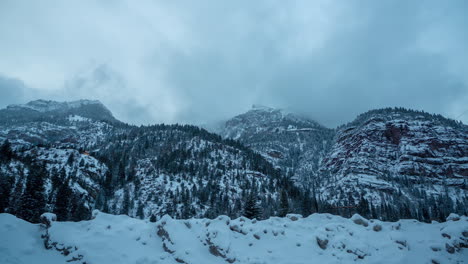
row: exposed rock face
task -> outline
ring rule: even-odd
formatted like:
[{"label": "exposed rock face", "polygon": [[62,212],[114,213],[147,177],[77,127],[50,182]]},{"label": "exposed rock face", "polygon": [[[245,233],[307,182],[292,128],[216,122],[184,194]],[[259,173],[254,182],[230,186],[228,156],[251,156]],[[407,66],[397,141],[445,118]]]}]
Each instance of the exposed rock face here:
[{"label": "exposed rock face", "polygon": [[463,199],[467,194],[468,166],[468,126],[441,117],[415,111],[399,109],[384,109],[371,111],[360,116],[354,121],[338,129],[334,144],[329,154],[325,159],[321,168],[321,173],[329,175],[323,183],[322,192],[326,198],[339,203],[346,199],[340,193],[354,193],[357,203],[359,194],[365,192],[366,198],[371,202],[378,204],[382,199],[388,196],[403,196],[411,200],[433,195],[440,196],[447,194],[453,199]]},{"label": "exposed rock face", "polygon": [[[461,210],[468,201],[468,126],[443,117],[422,112],[397,108],[390,108],[370,111],[359,116],[354,121],[335,130],[327,129],[312,121],[275,109],[263,107],[257,107],[226,122],[222,135],[239,140],[260,153],[281,169],[285,175],[293,178],[297,184],[316,191],[319,198],[333,205],[346,206],[354,210],[352,206],[360,204],[366,207],[368,203],[381,208],[376,211],[383,211],[387,205],[394,206],[394,210],[408,213],[407,217],[416,217],[425,213],[422,209],[437,211],[437,207],[456,208]],[[447,209],[447,214],[454,209]],[[329,212],[339,212],[337,209]]]}]

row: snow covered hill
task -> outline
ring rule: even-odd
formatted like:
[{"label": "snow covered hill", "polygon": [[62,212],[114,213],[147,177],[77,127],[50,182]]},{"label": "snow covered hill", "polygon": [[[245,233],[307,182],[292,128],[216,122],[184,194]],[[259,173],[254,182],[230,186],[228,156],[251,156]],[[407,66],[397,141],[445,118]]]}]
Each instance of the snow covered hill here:
[{"label": "snow covered hill", "polygon": [[[35,192],[30,184],[31,194],[41,191],[39,207],[52,211],[59,211],[57,203],[65,200],[62,213],[58,214],[60,219],[76,220],[89,218],[91,210],[96,208],[115,214],[127,214],[134,217],[149,218],[153,215],[168,214],[176,218],[203,217],[215,217],[223,213],[234,218],[241,215],[245,201],[250,194],[255,194],[263,209],[263,218],[278,214],[279,192],[283,190],[293,191],[295,187],[281,180],[281,173],[260,155],[236,141],[223,139],[219,136],[194,126],[172,125],[132,126],[110,119],[111,115],[101,103],[93,101],[81,101],[66,103],[39,100],[20,106],[12,106],[0,111],[0,210],[20,215],[30,181],[30,173],[42,167],[39,182],[45,186]],[[301,194],[291,195],[291,202],[301,202]]]},{"label": "snow covered hill", "polygon": [[203,219],[175,220],[167,216],[154,223],[135,219],[122,215],[110,215],[94,211],[94,219],[89,221],[75,222],[53,222],[48,230],[42,225],[29,223],[8,214],[0,214],[0,263],[5,264],[41,263],[54,264],[62,263],[137,264],[170,263],[205,264],[233,263],[246,264],[272,263],[279,264],[325,263],[465,263],[468,259],[468,217],[451,215],[447,222],[427,224],[412,220],[403,220],[396,222],[383,222],[376,220],[367,220],[355,214],[351,219],[325,214],[314,214],[306,218],[296,215],[289,215],[285,218],[274,217],[267,220],[259,221],[242,218],[231,219],[226,216],[220,216],[213,220]]}]

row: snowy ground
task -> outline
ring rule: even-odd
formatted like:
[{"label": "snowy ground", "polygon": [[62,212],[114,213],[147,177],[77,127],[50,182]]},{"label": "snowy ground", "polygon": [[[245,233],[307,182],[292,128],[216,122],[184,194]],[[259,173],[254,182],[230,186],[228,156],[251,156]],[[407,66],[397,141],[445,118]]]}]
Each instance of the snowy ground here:
[{"label": "snowy ground", "polygon": [[[206,264],[217,263],[283,264],[319,263],[468,263],[468,217],[452,217],[448,222],[427,224],[411,220],[402,220],[394,223],[363,219],[356,215],[351,219],[325,214],[315,214],[306,218],[290,214],[287,218],[272,218],[262,221],[253,221],[242,218],[232,220],[222,215],[214,220],[203,219],[177,220],[165,217],[155,223],[119,216],[97,213],[94,220],[79,222],[53,222],[49,232],[49,241],[44,244],[46,231],[44,227],[28,223],[8,214],[0,214],[0,263],[45,263],[49,264],[62,263],[112,264],[123,263],[127,264],[180,263]],[[46,251],[45,245],[51,248]]]}]

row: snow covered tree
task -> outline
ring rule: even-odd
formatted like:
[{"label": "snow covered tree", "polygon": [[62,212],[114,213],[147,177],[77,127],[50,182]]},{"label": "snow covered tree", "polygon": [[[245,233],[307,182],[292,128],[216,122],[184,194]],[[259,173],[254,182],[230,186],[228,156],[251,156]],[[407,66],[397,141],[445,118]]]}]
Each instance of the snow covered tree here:
[{"label": "snow covered tree", "polygon": [[40,165],[35,165],[31,166],[27,180],[25,190],[21,198],[20,207],[17,213],[19,217],[30,222],[37,223],[40,221],[40,215],[44,212],[46,204],[45,195],[44,181],[46,174],[45,163]]},{"label": "snow covered tree", "polygon": [[257,198],[252,192],[248,197],[244,207],[243,216],[248,218],[251,219],[256,219],[260,218],[262,211],[257,202]]}]

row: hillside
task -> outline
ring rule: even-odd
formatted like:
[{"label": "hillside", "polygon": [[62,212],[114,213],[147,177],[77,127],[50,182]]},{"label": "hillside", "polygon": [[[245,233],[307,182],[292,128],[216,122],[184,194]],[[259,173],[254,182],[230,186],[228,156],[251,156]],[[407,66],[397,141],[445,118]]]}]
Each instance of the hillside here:
[{"label": "hillside", "polygon": [[370,111],[361,115],[354,121],[339,128],[337,132],[334,145],[325,159],[321,168],[322,183],[320,192],[325,199],[341,205],[357,204],[363,199],[374,206],[374,215],[387,214],[389,218],[396,219],[400,217],[410,218],[415,217],[421,219],[422,215],[446,215],[454,210],[465,215],[468,202],[468,126],[436,115],[404,109],[390,108]]},{"label": "hillside", "polygon": [[[159,217],[166,213],[176,218],[203,217],[215,217],[221,214],[237,217],[242,214],[247,199],[252,196],[262,209],[259,218],[278,214],[280,193],[283,189],[290,193],[291,203],[301,204],[304,196],[288,181],[284,179],[279,171],[260,155],[236,141],[224,139],[217,135],[194,126],[178,125],[131,126],[110,119],[109,111],[97,101],[82,101],[63,103],[40,100],[21,106],[11,106],[1,111],[5,114],[0,122],[0,139],[5,140],[0,150],[0,190],[1,194],[0,211],[18,214],[29,221],[37,221],[39,209],[34,211],[34,207],[56,212],[61,220],[73,220],[88,219],[92,210],[97,208],[109,213],[124,214],[141,218]],[[26,207],[35,214],[22,214]],[[38,192],[42,193],[39,198],[34,195]],[[33,202],[27,202],[31,195]]]},{"label": "hillside", "polygon": [[253,109],[226,122],[221,133],[224,137],[237,139],[260,153],[283,171],[285,175],[305,190],[309,190],[313,199],[318,201],[317,211],[351,216],[354,211],[370,217],[396,220],[402,218],[434,219],[443,220],[451,211],[467,215],[468,201],[468,129],[466,125],[440,116],[402,108],[390,108],[373,110],[360,115],[353,121],[334,130],[325,128],[313,121],[281,110],[265,107],[254,107]]},{"label": "hillside", "polygon": [[191,125],[173,125],[131,126],[113,119],[112,114],[100,102],[84,100],[66,103],[38,100],[19,106],[11,106],[1,110],[0,131],[0,212],[12,213],[30,221],[37,222],[40,212],[46,210],[56,212],[60,220],[88,220],[93,209],[145,219],[158,218],[165,214],[177,218],[229,216],[233,218],[241,216],[249,205],[255,208],[256,217],[263,218],[291,213],[300,213],[306,216],[315,212],[333,213],[348,217],[355,213],[371,218],[394,220],[405,218],[415,218],[421,221],[443,220],[451,211],[466,216],[468,205],[468,135],[466,125],[435,115],[404,109],[383,109],[370,111],[361,115],[355,120],[336,129],[328,129],[307,118],[281,110],[264,107],[257,107],[226,122],[221,136]]},{"label": "hillside", "polygon": [[284,111],[284,110],[254,105],[252,109],[227,121],[221,129],[220,134],[224,137],[238,140],[261,154],[274,165],[282,170],[284,174],[293,180],[300,186],[308,188],[312,185],[317,174],[321,161],[330,148],[333,141],[334,134],[334,130],[326,128],[318,123],[305,117]]}]

